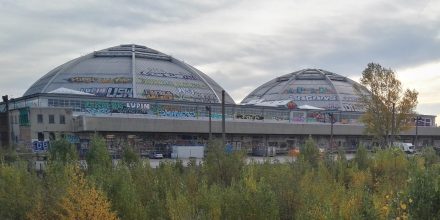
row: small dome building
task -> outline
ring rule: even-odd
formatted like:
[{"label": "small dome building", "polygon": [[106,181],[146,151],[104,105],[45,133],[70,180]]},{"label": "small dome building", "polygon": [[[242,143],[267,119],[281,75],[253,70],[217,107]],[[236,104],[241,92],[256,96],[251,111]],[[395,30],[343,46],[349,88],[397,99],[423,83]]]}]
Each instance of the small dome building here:
[{"label": "small dome building", "polygon": [[[37,81],[25,92],[24,96],[40,93],[58,93],[85,94],[104,97],[135,98],[154,100],[167,100],[210,103],[221,103],[221,92],[223,89],[213,80],[205,74],[188,64],[155,50],[143,46],[128,44],[113,47],[93,52],[87,55],[77,58],[59,66],[45,75]],[[229,104],[234,104],[233,99],[226,92],[225,102]]]},{"label": "small dome building", "polygon": [[351,111],[363,111],[359,102],[359,96],[354,87],[356,84],[360,88],[365,88],[349,78],[321,69],[304,69],[278,77],[262,85],[250,93],[241,103],[243,105],[273,105],[282,104],[289,108],[295,108],[306,105],[328,110]]}]

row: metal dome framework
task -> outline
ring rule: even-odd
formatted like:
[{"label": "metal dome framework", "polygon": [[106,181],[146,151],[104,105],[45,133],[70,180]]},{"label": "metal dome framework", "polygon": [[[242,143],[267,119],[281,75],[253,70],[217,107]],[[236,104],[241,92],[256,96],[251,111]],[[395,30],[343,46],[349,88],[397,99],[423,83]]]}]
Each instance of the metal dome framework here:
[{"label": "metal dome framework", "polygon": [[329,110],[352,111],[362,111],[362,107],[359,101],[359,96],[354,87],[356,85],[363,89],[358,83],[346,77],[327,71],[320,69],[305,69],[278,77],[260,86],[243,99],[241,104],[248,105],[266,105],[271,102],[293,102],[296,106],[303,105],[310,105]]},{"label": "metal dome framework", "polygon": [[[24,96],[39,93],[50,93],[59,89],[74,90],[80,92],[92,94],[96,96],[126,98],[140,98],[152,100],[168,100],[209,103],[220,103],[222,88],[212,79],[205,74],[188,64],[160,52],[144,46],[131,44],[126,44],[94,52],[70,61],[57,67],[42,77],[37,81],[25,92]],[[231,97],[226,93],[225,101],[229,104],[235,103]]]}]

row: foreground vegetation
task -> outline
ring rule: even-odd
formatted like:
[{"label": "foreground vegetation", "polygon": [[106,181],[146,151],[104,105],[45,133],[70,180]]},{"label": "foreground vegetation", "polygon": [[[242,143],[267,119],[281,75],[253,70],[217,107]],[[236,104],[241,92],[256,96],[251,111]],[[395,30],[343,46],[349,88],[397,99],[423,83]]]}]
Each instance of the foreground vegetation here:
[{"label": "foreground vegetation", "polygon": [[42,173],[37,173],[28,167],[27,162],[19,159],[9,152],[2,152],[0,169],[0,219],[201,219],[408,219],[440,219],[440,168],[439,159],[432,148],[427,148],[421,155],[409,157],[397,149],[383,150],[371,155],[361,146],[354,159],[348,162],[342,154],[335,160],[326,155],[320,155],[312,139],[308,140],[297,161],[288,163],[245,164],[243,152],[226,153],[219,143],[212,143],[203,164],[191,162],[185,167],[181,162],[171,163],[162,163],[157,169],[152,169],[149,164],[140,160],[128,145],[124,153],[122,162],[115,166],[107,153],[104,141],[97,136],[91,143],[91,149],[87,156],[88,167],[78,165],[75,149],[61,139],[52,145],[47,169]]}]

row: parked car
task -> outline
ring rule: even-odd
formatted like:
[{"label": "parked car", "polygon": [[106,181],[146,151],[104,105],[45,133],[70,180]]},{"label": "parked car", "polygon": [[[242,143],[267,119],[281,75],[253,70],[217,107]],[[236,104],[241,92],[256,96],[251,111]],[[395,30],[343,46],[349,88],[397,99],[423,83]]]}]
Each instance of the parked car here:
[{"label": "parked car", "polygon": [[153,153],[150,153],[149,158],[152,159],[163,159],[164,158],[162,153],[155,152],[151,152]]},{"label": "parked car", "polygon": [[403,151],[408,154],[411,154],[415,153],[415,148],[413,144],[411,143],[396,142],[395,144],[394,142],[394,146],[398,147]]}]

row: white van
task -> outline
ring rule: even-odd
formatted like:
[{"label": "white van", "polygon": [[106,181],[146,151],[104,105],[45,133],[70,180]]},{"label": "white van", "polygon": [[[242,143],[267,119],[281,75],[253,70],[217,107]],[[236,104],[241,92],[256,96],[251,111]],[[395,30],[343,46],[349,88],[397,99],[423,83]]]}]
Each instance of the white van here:
[{"label": "white van", "polygon": [[415,148],[413,144],[411,143],[396,142],[395,144],[394,142],[394,146],[398,147],[403,151],[406,153],[411,154],[415,153]]}]

